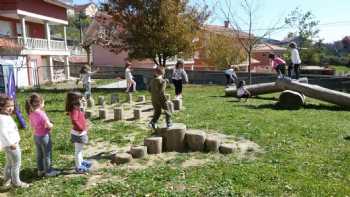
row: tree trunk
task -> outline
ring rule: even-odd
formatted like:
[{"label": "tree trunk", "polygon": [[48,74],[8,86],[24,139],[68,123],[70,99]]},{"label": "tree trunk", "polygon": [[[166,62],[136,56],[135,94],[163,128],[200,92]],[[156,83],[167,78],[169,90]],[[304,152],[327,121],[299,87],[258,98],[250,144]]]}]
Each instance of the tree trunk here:
[{"label": "tree trunk", "polygon": [[309,97],[317,99],[331,103],[339,105],[339,106],[350,107],[350,94],[348,94],[341,92],[321,87],[322,86],[308,84],[304,84],[297,81],[293,81],[285,79],[280,79],[275,83],[281,88],[296,91],[301,93]]},{"label": "tree trunk", "polygon": [[249,85],[252,84],[251,69],[251,49],[248,53],[248,71],[249,81]]}]

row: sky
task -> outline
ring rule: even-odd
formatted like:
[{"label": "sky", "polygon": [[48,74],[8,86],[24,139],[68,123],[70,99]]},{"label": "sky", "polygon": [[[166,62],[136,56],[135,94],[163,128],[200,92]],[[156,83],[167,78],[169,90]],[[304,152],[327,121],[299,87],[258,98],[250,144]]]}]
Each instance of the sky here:
[{"label": "sky", "polygon": [[[303,12],[310,11],[313,13],[315,19],[319,21],[318,29],[321,31],[318,35],[319,39],[323,39],[324,42],[333,42],[341,39],[345,36],[350,35],[350,0],[254,0],[258,2],[253,24],[254,34],[258,35],[267,31],[265,29],[270,28],[277,24],[282,27],[285,17],[298,6]],[[228,11],[228,6],[223,2],[227,1],[231,3],[232,10],[240,17],[244,18],[244,13],[243,15],[239,4],[240,0],[191,0],[191,4],[197,4],[201,5],[203,1],[207,2],[210,8],[214,11],[207,23],[212,24],[222,25],[225,18],[223,13]],[[287,36],[288,32],[293,32],[297,29],[286,27],[281,30],[273,32],[268,36],[269,38],[281,40]],[[73,0],[75,4],[82,4],[90,2],[92,0]],[[104,0],[93,0],[97,3]],[[242,30],[246,30],[242,24]],[[261,31],[258,29],[264,29]]]}]

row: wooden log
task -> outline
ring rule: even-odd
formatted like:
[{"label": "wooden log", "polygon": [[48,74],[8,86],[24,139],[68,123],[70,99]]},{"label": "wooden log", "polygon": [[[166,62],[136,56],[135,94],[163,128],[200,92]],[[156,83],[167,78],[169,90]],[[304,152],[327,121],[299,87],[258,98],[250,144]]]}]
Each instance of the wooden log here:
[{"label": "wooden log", "polygon": [[169,152],[173,151],[180,152],[184,152],[185,150],[185,139],[186,129],[186,125],[185,125],[181,123],[174,123],[172,127],[168,128],[163,128],[162,136],[164,141],[165,147],[165,151],[169,151]]},{"label": "wooden log", "polygon": [[217,136],[213,136],[209,135],[209,137],[208,135],[205,141],[205,150],[211,152],[217,152],[219,149],[220,144],[221,146],[221,139]]},{"label": "wooden log", "polygon": [[186,132],[185,139],[187,147],[192,151],[203,151],[205,146],[206,133],[202,131],[198,130],[190,130]]},{"label": "wooden log", "polygon": [[174,105],[174,110],[182,110],[182,99],[176,99],[172,100]]},{"label": "wooden log", "polygon": [[115,94],[111,94],[111,100],[110,104],[114,104],[119,102],[119,98],[117,94],[113,93]]},{"label": "wooden log", "polygon": [[114,120],[118,120],[116,121],[120,120],[123,120],[124,118],[123,108],[121,107],[118,107],[114,108]]},{"label": "wooden log", "polygon": [[142,95],[138,97],[138,102],[140,102],[144,103],[146,101],[146,97],[143,95]]},{"label": "wooden log", "polygon": [[106,119],[107,117],[107,110],[104,108],[100,108],[99,111],[99,118],[102,119]]},{"label": "wooden log", "polygon": [[169,112],[170,111],[172,113],[174,113],[175,109],[174,111],[174,106],[173,102],[169,101],[166,102]]},{"label": "wooden log", "polygon": [[234,144],[221,144],[219,148],[219,152],[223,154],[230,154],[237,150],[237,146]]},{"label": "wooden log", "polygon": [[301,93],[309,97],[324,101],[335,104],[340,106],[349,107],[350,107],[350,94],[345,93],[329,89],[316,85],[307,84],[301,83],[297,81],[284,79],[280,79],[275,83],[281,88],[296,91]]},{"label": "wooden log", "polygon": [[111,163],[119,165],[122,164],[128,163],[132,160],[132,156],[130,154],[126,153],[117,153],[113,155],[112,154]]},{"label": "wooden log", "polygon": [[[256,96],[256,95],[272,93],[276,92],[280,92],[284,90],[284,89],[276,85],[276,82],[272,82],[268,83],[262,83],[250,85],[246,85],[245,88],[250,92],[252,96]],[[232,96],[236,97],[237,95],[237,91],[236,87],[229,87],[225,89],[225,96]],[[296,81],[298,81],[302,83],[308,83],[308,79],[306,78],[301,78]]]},{"label": "wooden log", "polygon": [[86,110],[85,113],[85,118],[88,119],[92,118],[92,111],[90,110]]},{"label": "wooden log", "polygon": [[103,106],[105,105],[105,101],[104,96],[99,96],[98,99],[98,105]]},{"label": "wooden log", "polygon": [[87,101],[87,105],[89,108],[94,107],[95,103],[93,98],[91,96]]},{"label": "wooden log", "polygon": [[289,90],[285,90],[280,94],[279,99],[278,105],[284,107],[301,107],[305,102],[305,97],[304,95],[294,91]]},{"label": "wooden log", "polygon": [[147,148],[147,153],[150,154],[160,154],[162,151],[162,137],[149,137],[144,140],[144,144]]},{"label": "wooden log", "polygon": [[140,109],[134,109],[133,112],[135,121],[136,120],[142,119],[141,118],[142,114],[142,110]]},{"label": "wooden log", "polygon": [[138,146],[134,147],[131,147],[130,152],[133,158],[144,158],[147,154],[147,147],[145,146]]}]

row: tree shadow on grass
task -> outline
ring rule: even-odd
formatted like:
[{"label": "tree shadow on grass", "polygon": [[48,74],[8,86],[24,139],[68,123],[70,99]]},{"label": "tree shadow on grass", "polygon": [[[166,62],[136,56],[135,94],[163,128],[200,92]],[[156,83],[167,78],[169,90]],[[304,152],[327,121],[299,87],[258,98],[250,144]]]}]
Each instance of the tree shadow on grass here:
[{"label": "tree shadow on grass", "polygon": [[267,97],[256,96],[252,97],[252,99],[265,100],[278,101],[278,98],[274,97]]},{"label": "tree shadow on grass", "polygon": [[241,107],[245,107],[249,109],[263,109],[282,110],[291,110],[308,109],[320,110],[333,111],[350,111],[350,108],[342,107],[334,105],[322,105],[308,104],[301,106],[282,106],[277,103],[276,104],[270,103],[272,104],[264,104],[256,106],[254,105],[246,105]]}]

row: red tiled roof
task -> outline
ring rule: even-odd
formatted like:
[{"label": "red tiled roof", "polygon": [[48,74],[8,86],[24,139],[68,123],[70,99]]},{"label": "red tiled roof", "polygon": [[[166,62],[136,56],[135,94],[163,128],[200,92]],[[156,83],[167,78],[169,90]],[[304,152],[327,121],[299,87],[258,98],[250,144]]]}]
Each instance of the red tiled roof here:
[{"label": "red tiled roof", "polygon": [[270,44],[266,43],[261,43],[263,44],[259,44],[254,47],[253,51],[256,52],[268,52],[279,51],[283,51],[287,50],[286,48],[275,45]]}]

